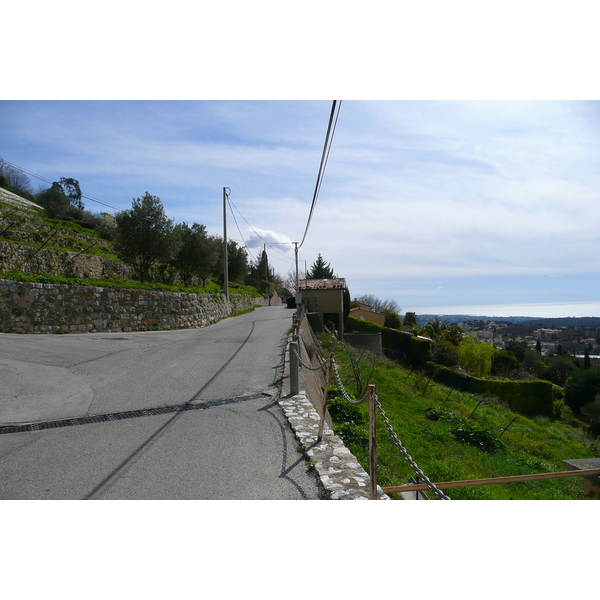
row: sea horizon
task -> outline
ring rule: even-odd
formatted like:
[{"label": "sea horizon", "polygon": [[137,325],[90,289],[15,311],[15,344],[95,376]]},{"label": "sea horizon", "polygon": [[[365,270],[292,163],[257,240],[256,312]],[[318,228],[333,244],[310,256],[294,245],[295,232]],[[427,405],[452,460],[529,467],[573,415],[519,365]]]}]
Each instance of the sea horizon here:
[{"label": "sea horizon", "polygon": [[423,314],[483,316],[501,318],[520,317],[543,318],[590,317],[600,317],[600,301],[591,301],[589,302],[565,302],[500,304],[478,305],[438,306],[425,306],[414,309],[407,308],[404,312],[414,312],[418,315]]}]

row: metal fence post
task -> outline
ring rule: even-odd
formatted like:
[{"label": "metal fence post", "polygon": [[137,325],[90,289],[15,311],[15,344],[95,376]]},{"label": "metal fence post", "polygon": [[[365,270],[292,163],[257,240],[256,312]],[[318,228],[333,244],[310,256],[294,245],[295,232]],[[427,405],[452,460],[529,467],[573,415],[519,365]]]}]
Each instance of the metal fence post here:
[{"label": "metal fence post", "polygon": [[299,372],[298,349],[298,345],[297,341],[291,341],[290,344],[289,354],[290,366],[290,391],[292,395],[297,395],[299,392]]},{"label": "metal fence post", "polygon": [[368,386],[369,404],[369,439],[370,461],[370,466],[371,500],[377,500],[377,496],[376,449],[376,417],[375,394],[375,385],[371,384]]}]

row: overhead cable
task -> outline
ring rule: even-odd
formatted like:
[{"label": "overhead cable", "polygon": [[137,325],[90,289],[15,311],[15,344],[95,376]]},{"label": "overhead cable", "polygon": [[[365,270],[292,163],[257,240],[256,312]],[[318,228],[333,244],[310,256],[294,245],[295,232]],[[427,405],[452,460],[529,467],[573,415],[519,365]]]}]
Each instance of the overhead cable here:
[{"label": "overhead cable", "polygon": [[342,101],[337,101],[333,100],[328,127],[319,169],[308,220],[302,240],[298,247],[298,248],[302,247],[308,231],[312,218],[316,204],[329,154],[341,106]]},{"label": "overhead cable", "polygon": [[232,203],[229,199],[229,196],[227,196],[227,201],[236,226],[246,250],[253,260],[255,260],[255,258],[248,247],[248,246],[243,236],[232,208]]},{"label": "overhead cable", "polygon": [[[273,247],[273,242],[269,242],[264,239],[252,226],[233,202],[228,198],[228,202],[235,208],[253,232],[267,245],[275,252],[287,259],[290,258],[286,256]],[[288,244],[292,245],[292,242],[286,242],[282,243],[274,243],[279,245]]]}]

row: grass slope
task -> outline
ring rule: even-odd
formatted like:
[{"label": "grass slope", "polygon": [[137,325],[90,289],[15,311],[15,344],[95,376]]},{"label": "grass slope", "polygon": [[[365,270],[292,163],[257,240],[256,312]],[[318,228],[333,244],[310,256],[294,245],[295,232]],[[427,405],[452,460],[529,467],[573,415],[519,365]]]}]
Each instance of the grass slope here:
[{"label": "grass slope", "polygon": [[[480,399],[436,383],[393,362],[370,355],[363,357],[360,366],[362,380],[365,385],[374,366],[369,382],[376,384],[376,392],[383,409],[400,440],[413,459],[433,482],[564,471],[563,459],[585,458],[599,456],[599,443],[588,438],[583,430],[567,423],[545,417],[528,417],[514,412],[494,399]],[[453,499],[583,499],[583,478],[566,478],[541,481],[449,489],[445,493]],[[368,407],[366,403],[356,408],[341,398],[334,392],[330,407],[334,428],[368,472],[369,468],[368,429]],[[406,484],[414,473],[394,443],[382,419],[378,414],[377,433],[378,482],[381,486]],[[328,338],[321,337],[326,353],[334,351],[345,388],[357,398],[353,365],[357,352]]]}]

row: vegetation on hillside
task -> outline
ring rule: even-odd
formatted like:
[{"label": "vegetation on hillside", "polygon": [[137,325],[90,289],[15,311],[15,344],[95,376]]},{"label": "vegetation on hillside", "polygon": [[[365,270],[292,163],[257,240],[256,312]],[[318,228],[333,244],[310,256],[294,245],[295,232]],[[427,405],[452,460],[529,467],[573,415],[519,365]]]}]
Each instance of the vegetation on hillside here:
[{"label": "vegetation on hillside", "polygon": [[[19,207],[0,200],[0,238],[11,243],[32,247],[34,252],[43,248],[57,251],[96,255],[106,259],[119,260],[130,266],[134,273],[134,281],[125,282],[120,280],[98,281],[50,273],[22,273],[17,268],[0,276],[22,279],[32,277],[38,280],[67,282],[73,284],[84,280],[86,285],[95,285],[192,291],[223,288],[223,238],[208,235],[205,226],[200,224],[175,223],[166,214],[159,198],[146,192],[142,197],[133,200],[131,209],[123,211],[114,216],[108,213],[93,213],[85,209],[79,182],[72,178],[63,178],[35,194],[26,176],[0,159],[0,187],[39,204],[43,210],[27,207]],[[283,284],[280,277],[272,272],[265,251],[255,261],[251,260],[245,248],[230,239],[228,243],[229,286],[232,291],[257,295],[279,294]]]},{"label": "vegetation on hillside", "polygon": [[[325,355],[333,351],[340,368],[345,388],[357,398],[362,396],[367,382],[375,384],[377,396],[394,430],[411,456],[428,477],[435,482],[563,471],[562,460],[600,456],[600,443],[588,435],[584,423],[567,418],[518,414],[496,398],[476,396],[437,383],[423,372],[348,346],[327,335],[320,335]],[[452,499],[583,499],[583,483],[580,477],[452,489],[447,492]],[[369,467],[368,442],[368,409],[366,404],[356,407],[347,402],[333,389],[329,408],[334,424],[334,428],[367,471]],[[379,414],[377,420],[378,441],[378,484],[385,486],[406,484],[414,473],[395,445]]]}]

